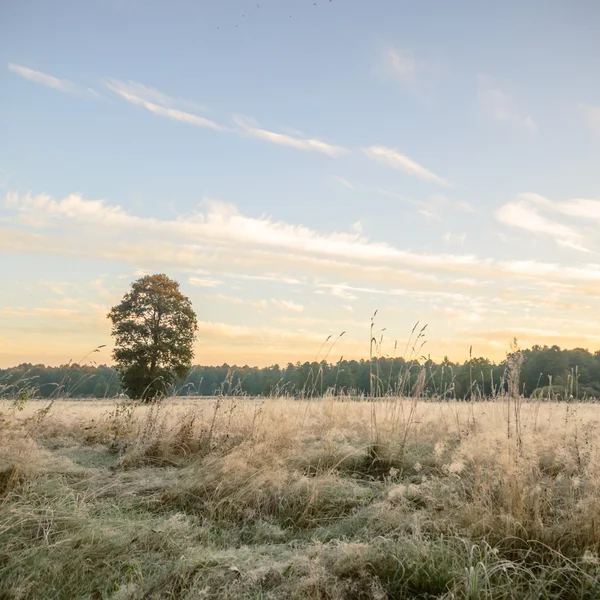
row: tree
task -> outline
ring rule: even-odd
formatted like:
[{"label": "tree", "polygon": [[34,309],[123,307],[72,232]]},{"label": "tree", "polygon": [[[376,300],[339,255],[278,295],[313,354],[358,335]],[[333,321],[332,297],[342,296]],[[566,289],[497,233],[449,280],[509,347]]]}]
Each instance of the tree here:
[{"label": "tree", "polygon": [[120,303],[112,308],[107,317],[112,321],[112,334],[115,339],[114,360],[124,388],[131,398],[149,400],[165,394],[177,379],[185,377],[191,366],[197,321],[190,300],[180,292],[178,283],[162,273],[143,277],[134,282],[130,292],[125,295]]}]

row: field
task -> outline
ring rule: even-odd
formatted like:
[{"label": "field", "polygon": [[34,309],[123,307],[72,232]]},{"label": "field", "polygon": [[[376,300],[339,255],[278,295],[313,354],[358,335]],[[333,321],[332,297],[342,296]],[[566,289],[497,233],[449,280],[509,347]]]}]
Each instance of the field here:
[{"label": "field", "polygon": [[120,401],[3,402],[0,406],[0,599],[83,599],[228,598],[232,599],[537,598],[575,599],[600,598],[600,473],[599,404],[528,402],[433,402],[408,398],[393,398],[371,402],[324,398],[310,401],[237,399],[171,400],[147,407]]}]

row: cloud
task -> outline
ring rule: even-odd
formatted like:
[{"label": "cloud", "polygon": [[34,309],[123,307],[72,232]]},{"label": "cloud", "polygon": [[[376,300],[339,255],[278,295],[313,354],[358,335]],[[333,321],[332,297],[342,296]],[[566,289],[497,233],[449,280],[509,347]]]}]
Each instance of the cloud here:
[{"label": "cloud", "polygon": [[81,312],[76,310],[42,307],[29,308],[21,307],[0,307],[0,316],[26,316],[30,317],[37,316],[50,316],[55,318],[76,319],[80,318],[82,314]]},{"label": "cloud", "polygon": [[[370,240],[361,233],[321,232],[304,226],[241,214],[234,206],[213,201],[205,202],[201,211],[168,220],[134,216],[118,206],[73,195],[57,200],[45,195],[40,196],[9,194],[5,200],[6,216],[0,231],[0,250],[6,254],[38,255],[112,261],[132,268],[167,269],[186,273],[202,287],[214,287],[212,278],[198,275],[198,264],[221,274],[221,278],[235,278],[241,281],[264,281],[275,286],[313,284],[316,291],[348,301],[357,299],[360,293],[403,297],[408,302],[416,302],[426,298],[446,298],[443,290],[456,289],[460,285],[472,294],[475,288],[484,286],[486,281],[522,281],[531,286],[552,286],[556,293],[565,293],[564,284],[572,284],[568,294],[600,295],[600,265],[593,263],[574,266],[540,261],[503,261],[473,254],[417,252]],[[509,218],[533,223],[532,227],[546,235],[562,234],[565,243],[582,244],[570,229],[555,229],[555,224],[538,212],[533,221],[530,214],[519,213]],[[458,283],[466,278],[478,282],[477,286],[465,286]],[[539,205],[521,200],[526,207],[540,210]],[[497,301],[497,296],[488,296],[488,302]],[[514,284],[501,286],[507,289],[516,289]],[[548,296],[546,287],[540,298]]]},{"label": "cloud", "polygon": [[190,277],[188,279],[188,283],[193,286],[198,287],[205,287],[212,288],[220,286],[223,282],[212,278],[206,278]]},{"label": "cloud", "polygon": [[204,298],[216,300],[220,302],[226,302],[239,305],[244,303],[244,300],[242,298],[229,296],[222,294],[207,294]]},{"label": "cloud", "polygon": [[439,221],[442,217],[442,213],[449,210],[467,213],[476,213],[475,209],[467,201],[455,202],[451,200],[444,195],[438,193],[429,195],[428,200],[418,200],[393,192],[380,188],[377,192],[384,196],[398,199],[400,201],[417,207],[417,212],[426,218]]},{"label": "cloud", "polygon": [[24,78],[41,85],[47,86],[65,93],[79,93],[82,89],[77,84],[65,79],[60,79],[50,75],[19,65],[11,63],[8,63],[9,70]]},{"label": "cloud", "polygon": [[554,209],[565,215],[576,218],[589,219],[600,221],[600,201],[593,199],[573,199],[566,202],[556,203],[552,205]]},{"label": "cloud", "polygon": [[368,157],[394,169],[401,170],[411,175],[421,179],[431,181],[441,186],[447,187],[451,185],[448,181],[422,166],[407,156],[402,154],[394,149],[379,145],[375,145],[362,149]]},{"label": "cloud", "polygon": [[[596,310],[600,289],[600,263],[568,263],[534,260],[501,260],[484,255],[485,245],[475,254],[443,252],[431,254],[371,240],[358,229],[347,232],[320,230],[263,216],[246,215],[232,205],[209,199],[191,214],[169,219],[136,216],[122,207],[100,200],[88,200],[76,194],[59,199],[46,195],[10,194],[5,198],[0,229],[0,252],[6,255],[61,256],[74,260],[112,261],[119,266],[107,268],[106,272],[131,273],[141,266],[149,272],[166,271],[179,280],[197,284],[205,315],[228,314],[232,321],[227,323],[204,321],[201,326],[196,358],[198,363],[247,362],[251,364],[311,359],[330,331],[346,318],[343,355],[364,356],[364,332],[368,330],[368,317],[376,307],[382,309],[383,321],[392,338],[405,333],[407,325],[425,317],[436,337],[431,345],[441,354],[447,352],[457,357],[485,333],[473,328],[486,328],[495,332],[508,331],[508,327],[545,330],[535,319],[548,318],[564,319],[565,312]],[[69,354],[82,331],[95,345],[110,339],[105,310],[88,316],[13,308],[4,310],[2,327],[7,322],[12,340],[26,330],[31,349],[50,339],[64,322],[71,324]],[[524,194],[515,199],[543,218],[570,226],[570,220],[597,206],[589,200],[552,201],[535,194]],[[91,292],[108,306],[122,296],[127,281],[117,279],[115,289],[107,289],[107,276],[92,275],[99,280]],[[66,304],[51,295],[46,309],[78,309],[86,303]],[[236,297],[215,294],[236,279]],[[450,206],[453,201],[436,196],[428,201]],[[5,356],[27,355],[25,351],[10,350],[7,342]],[[49,291],[32,281],[31,291],[25,290],[25,298],[34,290]],[[354,309],[351,318],[342,305],[352,303]],[[20,299],[3,304],[20,307]],[[460,237],[453,232],[449,239],[460,243]],[[505,340],[495,333],[489,341]],[[70,288],[56,290],[71,295]]]},{"label": "cloud", "polygon": [[342,177],[337,176],[336,175],[335,180],[343,186],[349,189],[354,190],[355,186],[351,184],[348,180]]},{"label": "cloud", "polygon": [[[519,200],[507,203],[496,212],[496,218],[505,224],[515,228],[524,229],[535,233],[553,236],[559,245],[575,250],[589,253],[590,249],[585,244],[586,230],[589,226],[590,221],[600,221],[600,200],[577,198],[561,202],[554,202],[538,194],[529,192],[518,194]],[[559,222],[541,214],[542,212],[561,215],[564,221]],[[565,223],[564,217],[574,220],[579,219],[583,221],[584,226]]]},{"label": "cloud", "polygon": [[280,300],[272,299],[271,302],[275,307],[281,310],[287,311],[298,312],[303,312],[305,307],[301,304],[292,301]]},{"label": "cloud", "polygon": [[250,137],[271,143],[306,151],[316,151],[332,157],[337,157],[347,152],[346,148],[332,145],[317,139],[304,138],[288,134],[278,133],[263,129],[258,126],[250,119],[239,116],[233,117],[237,128],[227,127],[213,120],[176,108],[176,104],[203,110],[207,110],[188,101],[173,98],[155,89],[133,81],[124,82],[110,78],[106,84],[108,88],[130,103],[142,107],[155,114],[180,122],[217,131],[231,133],[246,137]]},{"label": "cloud", "polygon": [[[226,131],[227,129],[214,121],[182,110],[170,107],[175,101],[161,92],[134,82],[124,82],[110,79],[107,83],[108,88],[129,102],[135,105],[140,106],[153,113],[176,121],[200,127],[207,128],[218,131]],[[166,102],[166,105],[157,104],[158,101]]]},{"label": "cloud", "polygon": [[2,168],[0,168],[0,188],[2,188],[6,187],[10,180],[12,176],[9,172]]},{"label": "cloud", "polygon": [[132,237],[144,234],[159,235],[163,241],[169,239],[182,243],[193,243],[195,250],[201,249],[203,243],[214,249],[214,244],[230,244],[250,250],[275,251],[370,262],[374,261],[451,268],[477,261],[471,256],[419,254],[399,249],[386,243],[373,242],[360,233],[321,233],[307,227],[273,220],[265,217],[255,218],[244,216],[232,205],[209,199],[204,201],[205,211],[184,215],[172,220],[138,217],[128,213],[118,205],[111,206],[100,200],[87,200],[76,194],[72,194],[61,200],[56,200],[45,194],[34,196],[11,193],[6,196],[5,206],[16,214],[15,219],[18,223],[35,229],[46,228],[67,228],[78,232],[89,231],[104,236],[121,237],[126,234]]},{"label": "cloud", "polygon": [[[348,284],[317,284],[315,293],[320,294],[329,294],[335,297],[345,300],[356,300],[358,297],[351,291],[358,291],[357,289],[347,285]],[[362,288],[360,291],[364,291]]]},{"label": "cloud", "polygon": [[417,68],[417,63],[411,51],[401,52],[389,45],[384,54],[384,59],[390,70],[393,74],[409,85],[414,85]]},{"label": "cloud", "polygon": [[533,233],[544,234],[565,240],[577,240],[580,236],[576,230],[566,225],[551,220],[541,215],[535,207],[526,202],[520,202],[509,202],[496,211],[496,218],[501,222],[511,227],[520,228]]},{"label": "cloud", "polygon": [[276,349],[284,347],[287,353],[292,356],[296,347],[300,353],[310,349],[314,357],[314,348],[321,344],[324,336],[320,333],[303,330],[298,328],[288,329],[270,326],[256,326],[210,321],[198,321],[198,336],[206,347],[206,342],[227,342],[231,351],[230,344],[248,344],[252,347],[268,346]]},{"label": "cloud", "polygon": [[244,135],[275,144],[294,148],[306,151],[314,151],[323,153],[334,158],[348,152],[347,148],[332,145],[317,139],[300,138],[285,134],[270,131],[260,128],[249,119],[239,116],[235,116],[234,120]]},{"label": "cloud", "polygon": [[152,87],[133,81],[129,80],[125,82],[113,79],[109,79],[106,84],[111,90],[120,95],[125,94],[130,97],[134,97],[142,101],[159,105],[168,108],[182,107],[192,110],[207,111],[207,107],[188,100],[172,97]]},{"label": "cloud", "polygon": [[537,132],[537,124],[531,116],[522,112],[517,103],[513,95],[505,91],[487,75],[478,75],[477,100],[484,111],[493,119],[499,122],[510,123],[531,133]]},{"label": "cloud", "polygon": [[472,213],[473,214],[477,212],[476,210],[469,202],[465,201],[461,201],[455,204],[456,209],[462,212],[468,213]]},{"label": "cloud", "polygon": [[465,232],[458,234],[454,234],[450,232],[446,232],[443,237],[444,241],[451,243],[455,243],[461,246],[465,242],[467,235]]},{"label": "cloud", "polygon": [[398,81],[408,90],[422,99],[428,100],[433,94],[436,83],[439,78],[439,69],[434,65],[428,62],[416,58],[411,50],[401,50],[389,44],[384,50],[382,58],[383,67],[387,74],[392,78]]},{"label": "cloud", "polygon": [[292,285],[304,284],[305,282],[297,278],[289,277],[281,274],[273,273],[265,273],[260,275],[239,273],[224,273],[229,277],[240,279],[278,283],[284,283]]},{"label": "cloud", "polygon": [[589,125],[596,129],[600,129],[600,105],[594,105],[586,103],[580,103],[578,107],[580,111],[583,115]]}]

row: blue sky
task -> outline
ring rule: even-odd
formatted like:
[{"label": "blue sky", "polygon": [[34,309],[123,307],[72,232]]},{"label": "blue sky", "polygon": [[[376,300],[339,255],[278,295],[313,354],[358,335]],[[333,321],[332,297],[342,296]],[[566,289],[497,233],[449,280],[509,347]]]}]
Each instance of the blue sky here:
[{"label": "blue sky", "polygon": [[6,1],[0,9],[0,221],[0,366],[39,361],[53,364],[78,359],[98,344],[108,344],[99,360],[109,361],[110,335],[106,313],[139,274],[162,271],[177,279],[194,303],[200,321],[197,362],[265,364],[313,358],[327,335],[348,332],[332,351],[332,358],[368,355],[369,316],[379,308],[377,328],[385,327],[383,353],[391,353],[396,338],[402,347],[415,322],[428,323],[428,353],[464,360],[472,344],[475,354],[501,358],[514,335],[525,345],[541,342],[600,349],[600,326],[596,319],[600,289],[599,220],[600,81],[597,77],[599,4],[592,2],[455,2],[191,1],[91,0],[87,2]]}]

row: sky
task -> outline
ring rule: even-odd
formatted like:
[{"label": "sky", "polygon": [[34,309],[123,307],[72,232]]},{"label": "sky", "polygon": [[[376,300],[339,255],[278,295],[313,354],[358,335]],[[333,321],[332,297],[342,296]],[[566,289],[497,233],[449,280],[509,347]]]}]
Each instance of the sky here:
[{"label": "sky", "polygon": [[27,362],[55,365],[78,361],[99,345],[107,345],[91,358],[110,364],[111,340],[107,312],[142,274],[163,272],[178,281],[199,315],[196,364],[280,364],[326,357],[331,361],[369,356],[371,315],[381,354],[401,356],[414,324],[427,325],[423,355],[462,361],[472,354],[501,360],[515,336],[522,347],[543,344],[600,349],[600,79],[598,75],[600,4],[594,1],[424,2],[335,0],[171,0],[3,0],[0,9],[0,368]]}]

